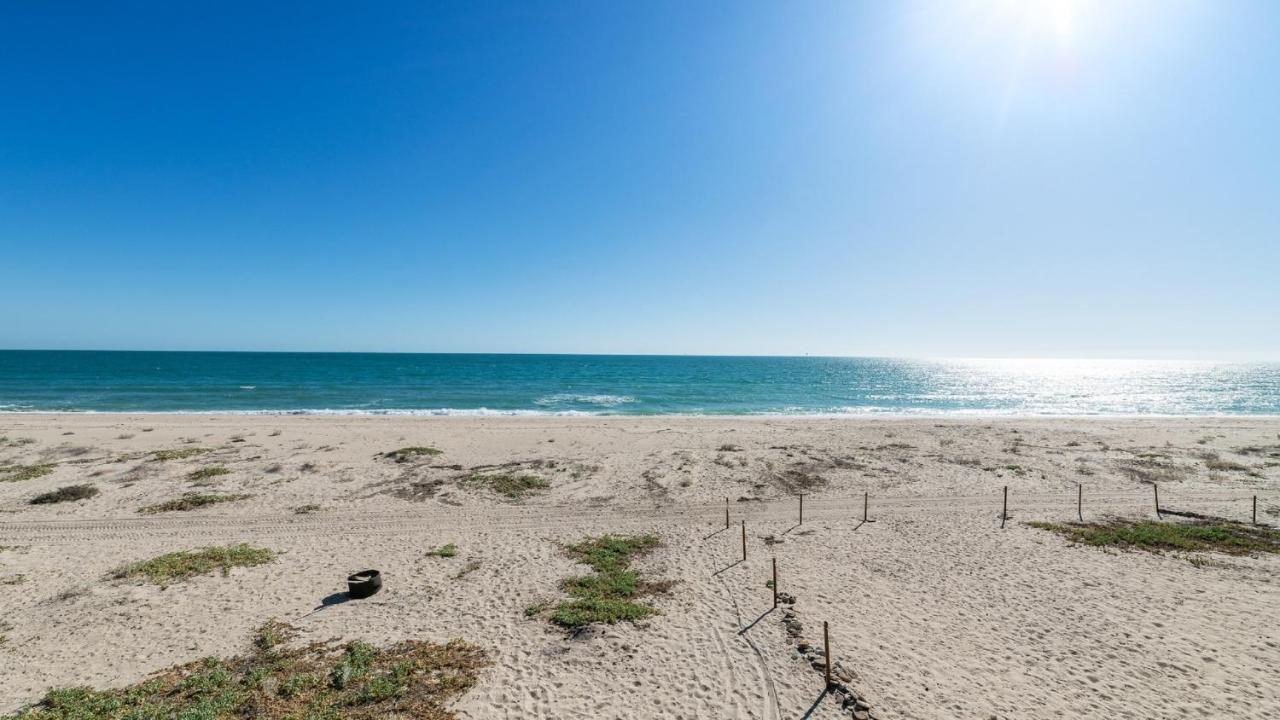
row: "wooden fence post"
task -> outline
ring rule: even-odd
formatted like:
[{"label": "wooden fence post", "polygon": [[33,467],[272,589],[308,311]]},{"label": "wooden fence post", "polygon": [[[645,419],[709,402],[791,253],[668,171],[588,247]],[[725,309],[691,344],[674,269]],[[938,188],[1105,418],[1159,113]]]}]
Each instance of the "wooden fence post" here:
[{"label": "wooden fence post", "polygon": [[1003,500],[1001,520],[1001,528],[1004,529],[1007,516],[1007,504],[1008,488],[1006,484],[1003,490]]},{"label": "wooden fence post", "polygon": [[1158,483],[1153,483],[1153,487],[1155,503],[1155,507],[1158,519],[1162,519],[1160,508],[1159,498],[1158,491]]},{"label": "wooden fence post", "polygon": [[725,499],[725,529],[727,530],[730,526],[730,521],[729,514],[730,516],[729,505],[729,499],[727,496]]},{"label": "wooden fence post", "polygon": [[745,526],[745,518],[742,522],[742,530],[741,534],[742,546],[742,559],[744,562],[747,558],[747,544]]},{"label": "wooden fence post", "polygon": [[1082,490],[1083,486],[1081,482],[1078,486],[1078,521],[1083,523],[1082,508]]},{"label": "wooden fence post", "polygon": [[1257,525],[1256,515],[1257,511],[1257,497],[1255,494],[1252,499],[1252,524]]},{"label": "wooden fence post", "polygon": [[772,572],[773,580],[772,584],[773,596],[773,608],[776,609],[778,605],[778,591],[777,568],[776,556],[772,560]]},{"label": "wooden fence post", "polygon": [[824,643],[825,665],[825,681],[827,686],[830,687],[832,683],[831,674],[831,652],[830,648],[828,623],[824,619],[823,626]]},{"label": "wooden fence post", "polygon": [[864,512],[863,523],[868,522],[868,515],[869,493],[864,491]]},{"label": "wooden fence post", "polygon": [[800,492],[799,499],[799,520],[798,524],[803,525],[804,494]]}]

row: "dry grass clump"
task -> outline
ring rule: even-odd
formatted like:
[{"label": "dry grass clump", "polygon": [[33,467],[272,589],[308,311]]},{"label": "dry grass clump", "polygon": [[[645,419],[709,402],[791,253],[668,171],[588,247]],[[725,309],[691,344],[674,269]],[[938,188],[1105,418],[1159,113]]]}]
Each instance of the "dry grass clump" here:
[{"label": "dry grass clump", "polygon": [[210,452],[210,448],[190,447],[177,449],[161,450],[152,453],[152,458],[157,461],[181,460],[186,459]]},{"label": "dry grass clump", "polygon": [[1063,535],[1073,542],[1098,547],[1109,547],[1152,551],[1173,550],[1197,552],[1215,552],[1233,555],[1242,555],[1259,552],[1268,553],[1280,553],[1280,531],[1221,520],[1200,520],[1192,522],[1145,521],[1116,520],[1102,523],[1074,523],[1028,522],[1030,526],[1055,532]]},{"label": "dry grass clump", "polygon": [[1273,458],[1280,458],[1280,444],[1275,445],[1255,445],[1239,447],[1233,449],[1234,452],[1244,455],[1255,455]]},{"label": "dry grass clump", "polygon": [[462,484],[479,485],[507,498],[518,501],[549,488],[551,483],[541,476],[532,474],[507,472],[498,473],[474,473],[463,478]]},{"label": "dry grass clump", "polygon": [[451,720],[456,717],[447,706],[476,684],[479,670],[488,662],[482,649],[457,639],[444,644],[412,640],[381,648],[358,640],[340,644],[332,640],[291,647],[286,644],[297,636],[296,628],[273,620],[256,631],[251,648],[246,654],[226,659],[210,657],[166,670],[141,683],[121,689],[102,690],[80,687],[50,690],[39,704],[11,716],[15,720],[211,720],[221,718],[257,718],[263,720],[336,720],[340,718],[416,718],[422,720]]},{"label": "dry grass clump", "polygon": [[30,504],[48,504],[81,500],[91,498],[99,494],[99,490],[91,484],[82,484],[62,487],[56,490],[40,494],[30,500]]},{"label": "dry grass clump", "polygon": [[829,485],[827,478],[812,470],[813,466],[804,464],[797,465],[778,471],[767,469],[762,475],[762,481],[772,482],[789,494],[817,489]]},{"label": "dry grass clump", "polygon": [[1205,459],[1205,464],[1208,469],[1214,471],[1242,472],[1252,476],[1260,475],[1252,468],[1243,464],[1234,461],[1226,460],[1216,457],[1210,457]]},{"label": "dry grass clump", "polygon": [[1174,464],[1150,458],[1121,462],[1118,469],[1132,480],[1147,484],[1180,482],[1186,478],[1186,470]]},{"label": "dry grass clump", "polygon": [[658,613],[652,606],[636,602],[637,597],[667,591],[670,583],[653,583],[642,580],[637,572],[629,568],[632,558],[648,553],[661,543],[654,535],[628,536],[605,535],[597,538],[590,538],[566,548],[571,557],[593,569],[596,574],[565,578],[560,586],[572,598],[552,606],[545,603],[526,608],[526,615],[532,617],[551,609],[550,622],[569,629],[577,629],[593,623],[612,624],[621,621],[637,621]]},{"label": "dry grass clump", "polygon": [[415,446],[411,446],[394,450],[384,453],[384,457],[391,459],[398,463],[403,463],[417,457],[433,457],[442,454],[443,451],[433,447]]},{"label": "dry grass clump", "polygon": [[458,571],[453,577],[454,580],[460,580],[475,571],[481,568],[482,564],[480,560],[471,560]]},{"label": "dry grass clump", "polygon": [[141,578],[153,583],[163,585],[218,571],[225,577],[233,567],[250,567],[274,562],[276,555],[271,550],[253,547],[245,543],[235,545],[205,547],[197,550],[172,552],[144,561],[124,566],[114,571],[111,576],[116,579],[131,578]]},{"label": "dry grass clump", "polygon": [[51,474],[56,466],[52,464],[39,464],[37,465],[12,465],[0,466],[0,482],[16,482],[34,479]]},{"label": "dry grass clump", "polygon": [[749,466],[749,459],[745,456],[736,456],[736,459],[723,454],[719,454],[714,458],[712,462],[717,465],[730,469],[745,467]]},{"label": "dry grass clump", "polygon": [[190,493],[179,498],[139,508],[138,512],[144,514],[152,514],[179,511],[187,511],[211,505],[251,498],[250,494],[202,494]]}]

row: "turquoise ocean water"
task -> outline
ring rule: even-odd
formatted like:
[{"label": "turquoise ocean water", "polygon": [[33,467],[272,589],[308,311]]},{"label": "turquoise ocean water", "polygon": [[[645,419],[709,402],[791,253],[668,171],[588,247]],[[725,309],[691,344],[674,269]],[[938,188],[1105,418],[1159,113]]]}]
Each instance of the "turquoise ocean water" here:
[{"label": "turquoise ocean water", "polygon": [[910,360],[857,358],[412,354],[0,351],[0,411],[364,413],[477,414],[797,414],[1147,415],[1280,414],[1280,365],[1128,361],[1010,360]]}]

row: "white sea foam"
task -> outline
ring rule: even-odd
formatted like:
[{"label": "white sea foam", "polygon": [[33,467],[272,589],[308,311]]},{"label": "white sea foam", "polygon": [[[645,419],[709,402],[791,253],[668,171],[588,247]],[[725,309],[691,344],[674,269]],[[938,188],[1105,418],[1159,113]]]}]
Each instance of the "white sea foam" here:
[{"label": "white sea foam", "polygon": [[639,402],[633,396],[602,394],[592,394],[588,395],[582,394],[559,393],[541,397],[533,402],[537,405],[542,406],[568,404],[573,403],[595,405],[609,407],[625,404]]},{"label": "white sea foam", "polygon": [[501,409],[480,408],[383,409],[363,409],[347,408],[329,409],[257,410],[209,411],[175,411],[160,414],[187,413],[245,415],[328,415],[351,416],[473,416],[477,417],[498,416],[583,416],[605,414],[601,412],[575,410]]}]

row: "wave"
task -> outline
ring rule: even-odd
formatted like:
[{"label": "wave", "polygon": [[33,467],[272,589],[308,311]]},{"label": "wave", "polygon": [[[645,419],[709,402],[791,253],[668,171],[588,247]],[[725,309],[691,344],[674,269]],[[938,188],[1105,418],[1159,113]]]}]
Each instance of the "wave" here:
[{"label": "wave", "polygon": [[534,400],[534,404],[540,406],[570,404],[585,404],[609,407],[638,402],[636,398],[627,395],[593,394],[588,395],[564,393],[559,393],[542,397]]}]

